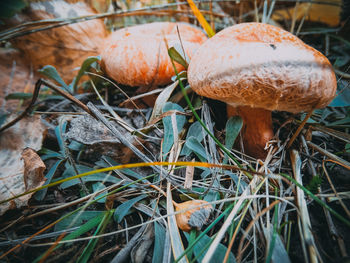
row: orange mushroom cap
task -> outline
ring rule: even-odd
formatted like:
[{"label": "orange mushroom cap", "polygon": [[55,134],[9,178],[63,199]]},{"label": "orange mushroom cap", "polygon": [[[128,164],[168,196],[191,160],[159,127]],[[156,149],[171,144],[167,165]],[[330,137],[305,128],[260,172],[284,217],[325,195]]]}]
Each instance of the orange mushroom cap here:
[{"label": "orange mushroom cap", "polygon": [[[192,89],[198,94],[225,102],[232,107],[238,107],[236,113],[242,116],[243,120],[247,125],[244,138],[250,154],[260,157],[264,156],[264,148],[266,143],[273,135],[271,124],[271,117],[269,111],[276,110],[286,111],[295,113],[325,107],[334,98],[337,85],[336,78],[331,65],[327,58],[292,34],[275,26],[259,23],[243,23],[226,28],[204,43],[192,58],[188,71],[188,80]],[[264,117],[253,112],[265,109]],[[250,107],[248,115],[243,112]]]},{"label": "orange mushroom cap", "polygon": [[201,95],[220,100],[233,105],[249,106],[255,108],[263,108],[269,110],[276,110],[287,111],[296,113],[327,106],[334,97],[336,89],[336,78],[331,65],[327,58],[318,51],[307,45],[294,35],[282,29],[271,25],[259,23],[242,23],[223,30],[203,44],[191,61],[188,72],[189,83],[194,91]]},{"label": "orange mushroom cap", "polygon": [[[153,86],[164,85],[171,82],[171,78],[175,73],[166,47],[165,38],[170,48],[176,44],[180,45],[180,42],[176,27],[178,26],[179,32],[184,49],[187,56],[191,57],[198,48],[207,38],[200,29],[185,23],[159,22],[144,24],[121,29],[114,32],[106,39],[102,54],[102,66],[107,74],[118,83],[131,86]],[[176,67],[179,71],[184,70],[182,66],[176,63]]]}]

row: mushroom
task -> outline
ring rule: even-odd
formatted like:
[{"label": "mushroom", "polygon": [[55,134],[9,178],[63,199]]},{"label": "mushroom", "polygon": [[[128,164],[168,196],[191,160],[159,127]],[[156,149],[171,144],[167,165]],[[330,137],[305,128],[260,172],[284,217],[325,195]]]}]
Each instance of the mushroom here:
[{"label": "mushroom", "polygon": [[242,117],[244,125],[241,132],[243,139],[245,152],[257,158],[265,159],[267,153],[265,149],[266,143],[273,138],[271,111],[276,110],[296,113],[324,107],[334,98],[337,86],[336,78],[331,65],[327,58],[292,34],[275,26],[259,23],[243,23],[226,28],[204,43],[192,58],[188,70],[188,80],[192,89],[198,94],[227,103],[228,116],[238,115]]},{"label": "mushroom", "polygon": [[[208,202],[204,200],[193,199],[193,200],[186,201],[182,203],[178,203],[173,200],[171,201],[175,207],[177,214],[175,215],[176,219],[177,225],[182,231],[188,232],[192,229],[200,230],[204,224],[206,224],[212,211],[213,211],[213,206]],[[165,196],[168,196],[162,189],[155,185],[151,184],[149,186],[155,189]]]},{"label": "mushroom", "polygon": [[178,227],[183,231],[188,232],[192,229],[200,230],[204,224],[206,224],[213,209],[212,205],[206,201],[202,200],[192,200],[181,203],[174,203],[177,212],[184,211],[184,212],[176,214],[176,219]]},{"label": "mushroom", "polygon": [[[207,38],[201,30],[188,24],[182,23],[160,22],[146,24],[129,27],[115,31],[106,40],[106,44],[102,53],[102,66],[107,74],[118,83],[130,86],[153,87],[167,84],[171,82],[171,77],[175,74],[168,52],[165,41],[166,40],[170,48],[176,44],[180,45],[179,36],[180,35],[185,52],[188,57],[191,57],[195,51]],[[182,66],[176,63],[177,70],[183,70]],[[179,30],[179,35],[177,34],[177,26]]]}]

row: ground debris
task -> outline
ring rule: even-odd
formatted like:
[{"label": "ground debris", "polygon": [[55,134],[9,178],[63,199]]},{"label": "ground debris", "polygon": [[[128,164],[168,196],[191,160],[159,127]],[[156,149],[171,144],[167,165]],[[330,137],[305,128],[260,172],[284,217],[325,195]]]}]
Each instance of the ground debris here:
[{"label": "ground debris", "polygon": [[[0,134],[0,164],[2,168],[0,174],[0,200],[5,200],[42,185],[45,181],[43,174],[45,169],[45,165],[35,151],[41,149],[45,128],[39,116],[32,116],[23,119],[7,130]],[[9,209],[19,208],[26,205],[31,196],[30,194],[0,205],[0,216]]]}]

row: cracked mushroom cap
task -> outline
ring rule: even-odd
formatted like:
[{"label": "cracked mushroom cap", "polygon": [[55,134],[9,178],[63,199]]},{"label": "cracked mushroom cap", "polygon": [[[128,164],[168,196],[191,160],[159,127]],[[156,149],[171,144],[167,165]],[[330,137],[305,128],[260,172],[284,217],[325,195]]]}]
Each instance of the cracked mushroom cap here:
[{"label": "cracked mushroom cap", "polygon": [[286,111],[295,113],[325,107],[334,98],[337,87],[336,78],[331,65],[327,58],[292,34],[275,26],[259,23],[242,23],[225,29],[220,32],[203,44],[192,58],[188,71],[188,80],[193,90],[200,95],[223,101],[232,106],[247,106],[272,110]]},{"label": "cracked mushroom cap", "polygon": [[[185,23],[159,22],[155,22],[121,29],[114,32],[107,38],[105,46],[102,53],[102,66],[107,74],[118,83],[131,86],[155,86],[168,84],[175,73],[166,47],[165,39],[167,40],[169,48],[175,45],[181,47],[180,41],[177,31],[177,25],[181,39],[186,55],[190,58],[198,48],[207,38],[200,29]],[[175,62],[177,70],[182,71],[183,67]]]}]

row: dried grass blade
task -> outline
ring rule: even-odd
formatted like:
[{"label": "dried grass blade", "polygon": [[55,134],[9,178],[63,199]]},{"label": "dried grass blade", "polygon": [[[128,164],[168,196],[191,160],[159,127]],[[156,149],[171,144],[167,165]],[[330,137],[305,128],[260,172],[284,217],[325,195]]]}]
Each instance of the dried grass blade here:
[{"label": "dried grass blade", "polygon": [[329,128],[321,126],[316,126],[316,125],[314,126],[310,126],[311,129],[314,130],[322,132],[334,137],[347,143],[350,143],[350,134],[343,132],[331,129],[332,128]]},{"label": "dried grass blade", "polygon": [[[181,256],[182,255],[184,251],[184,247],[182,242],[181,239],[178,227],[176,222],[176,218],[174,214],[174,210],[172,197],[171,192],[171,185],[168,181],[167,186],[167,212],[170,216],[168,218],[168,226],[173,253],[175,261],[179,256]],[[186,256],[185,256],[179,260],[180,263],[184,263],[188,262],[188,260]]]},{"label": "dried grass blade", "polygon": [[112,260],[111,263],[114,263],[123,262],[127,260],[132,249],[136,244],[137,243],[144,232],[147,226],[146,224],[142,226],[127,244]]},{"label": "dried grass blade", "polygon": [[[91,102],[90,101],[87,105],[88,107],[99,120],[103,122],[103,123],[121,142],[131,150],[141,159],[146,162],[152,162],[152,160],[144,154],[126,138],[113,126]],[[152,167],[157,173],[161,170],[157,167]]]},{"label": "dried grass blade", "polygon": [[330,177],[326,168],[325,163],[328,160],[324,160],[322,163],[322,168],[323,166],[324,173],[331,187],[331,188],[336,196],[338,197],[338,201],[343,208],[348,217],[349,219],[350,217],[350,212],[349,210],[344,203],[342,199],[343,198],[340,198],[336,189]]},{"label": "dried grass blade", "polygon": [[[241,197],[237,202],[228,216],[222,227],[220,229],[212,243],[202,261],[202,263],[207,263],[211,262],[212,256],[213,256],[215,251],[226,233],[227,230],[232,223],[233,220],[236,215],[241,208],[243,203],[243,202],[247,199],[243,198],[250,194],[250,186],[255,183],[256,178],[255,180],[254,178],[249,185],[243,192],[241,195]],[[259,185],[256,189],[260,188],[262,184],[261,183],[259,188]]]},{"label": "dried grass blade", "polygon": [[98,91],[93,81],[90,78],[90,82],[95,92],[99,99],[105,107],[106,107],[108,111],[121,125],[123,127],[128,131],[130,132],[134,132],[135,130],[131,127],[115,112],[107,103],[102,97]]},{"label": "dried grass blade", "polygon": [[350,163],[347,161],[339,157],[338,156],[331,153],[315,144],[310,141],[307,141],[307,145],[314,149],[315,150],[326,156],[331,159],[339,163],[344,167],[350,168]]},{"label": "dried grass blade", "polygon": [[166,229],[165,240],[164,248],[163,252],[163,256],[162,263],[170,263],[172,262],[171,247],[170,235],[168,229]]},{"label": "dried grass blade", "polygon": [[[308,210],[307,205],[305,199],[304,191],[298,187],[296,188],[297,196],[297,205],[300,211],[300,217],[302,229],[302,234],[304,237],[304,241],[309,253],[309,257],[311,262],[318,262],[317,255],[317,251],[315,243],[313,236],[311,232],[311,224]],[[302,185],[301,172],[301,165],[302,163],[299,154],[296,150],[291,150],[291,156],[292,166],[295,179],[298,183]]]},{"label": "dried grass blade", "polygon": [[[177,223],[176,218],[174,214],[174,203],[172,199],[171,188],[171,184],[168,180],[167,185],[167,193],[166,197],[167,201],[167,214],[169,215],[168,220],[168,226],[170,238],[173,254],[175,261],[179,257],[184,253],[184,247],[181,238]],[[176,119],[176,115],[172,113],[171,119],[174,136],[174,143],[172,148],[169,154],[169,162],[173,162],[177,160],[181,149],[180,148],[178,134]],[[188,262],[187,256],[180,258],[179,262],[184,263]],[[172,165],[169,165],[168,168],[170,174],[173,174]]]},{"label": "dried grass blade", "polygon": [[[187,189],[192,189],[193,180],[194,174],[194,167],[187,166],[189,167],[186,168],[185,177],[184,188]],[[194,160],[196,159],[192,159],[192,162],[196,161]]]},{"label": "dried grass blade", "polygon": [[152,114],[150,118],[148,123],[152,123],[153,120],[157,117],[162,114],[162,110],[172,93],[177,86],[178,85],[178,81],[175,81],[175,82],[166,87],[159,95],[156,100],[153,109]]}]

